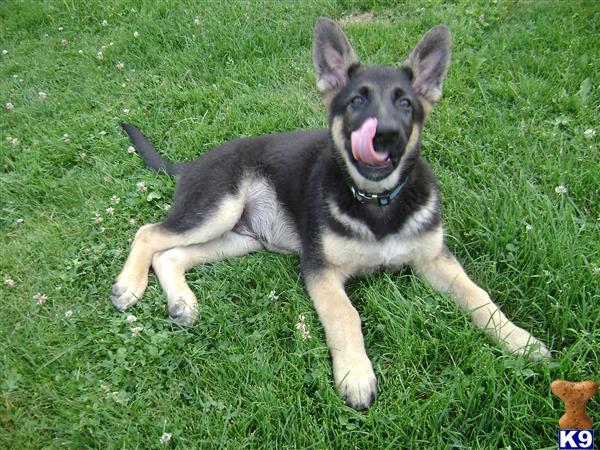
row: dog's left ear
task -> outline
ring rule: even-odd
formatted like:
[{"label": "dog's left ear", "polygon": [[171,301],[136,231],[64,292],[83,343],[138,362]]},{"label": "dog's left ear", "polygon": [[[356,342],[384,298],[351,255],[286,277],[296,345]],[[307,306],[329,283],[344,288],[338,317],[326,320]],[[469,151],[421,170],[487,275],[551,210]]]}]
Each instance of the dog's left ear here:
[{"label": "dog's left ear", "polygon": [[358,58],[345,35],[338,25],[331,20],[325,17],[320,17],[316,23],[313,36],[313,62],[316,73],[317,88],[327,103],[332,97],[348,83],[348,70],[354,65],[358,64]]},{"label": "dog's left ear", "polygon": [[438,25],[427,32],[411,53],[404,65],[409,67],[413,73],[412,87],[433,104],[441,99],[443,81],[446,76],[449,67],[452,45],[452,40],[450,32],[447,26],[443,25]]}]

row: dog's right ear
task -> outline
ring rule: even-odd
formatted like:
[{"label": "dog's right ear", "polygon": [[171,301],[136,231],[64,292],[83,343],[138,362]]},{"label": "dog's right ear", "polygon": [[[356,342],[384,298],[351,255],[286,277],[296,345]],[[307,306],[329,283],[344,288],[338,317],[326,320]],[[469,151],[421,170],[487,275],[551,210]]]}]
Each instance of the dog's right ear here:
[{"label": "dog's right ear", "polygon": [[355,52],[351,46],[346,36],[337,24],[331,20],[325,17],[320,17],[316,23],[313,36],[313,47],[312,51],[314,68],[316,72],[316,78],[317,88],[327,103],[330,101],[334,95],[346,85],[348,81],[348,70],[359,62]]}]

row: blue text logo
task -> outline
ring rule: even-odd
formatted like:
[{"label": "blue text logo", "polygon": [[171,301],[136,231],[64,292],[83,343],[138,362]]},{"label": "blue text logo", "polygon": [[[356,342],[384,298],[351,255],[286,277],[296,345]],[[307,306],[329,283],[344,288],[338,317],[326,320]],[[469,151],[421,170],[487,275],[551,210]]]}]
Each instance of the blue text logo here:
[{"label": "blue text logo", "polygon": [[560,429],[558,435],[558,446],[559,450],[584,449],[594,449],[594,430],[582,430]]}]

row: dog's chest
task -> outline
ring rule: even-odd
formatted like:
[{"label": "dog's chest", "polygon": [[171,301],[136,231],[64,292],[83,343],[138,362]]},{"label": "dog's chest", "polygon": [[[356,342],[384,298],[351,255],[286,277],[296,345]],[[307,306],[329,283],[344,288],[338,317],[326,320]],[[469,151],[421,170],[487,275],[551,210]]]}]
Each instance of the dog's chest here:
[{"label": "dog's chest", "polygon": [[435,226],[435,219],[437,215],[437,197],[434,190],[427,200],[420,208],[415,210],[403,223],[396,232],[379,239],[366,223],[342,211],[331,197],[328,202],[328,211],[330,218],[344,229],[346,233],[340,233],[328,228],[322,234],[322,251],[327,262],[350,274],[376,270],[388,267],[395,268],[408,264],[416,259],[434,257],[440,252],[443,245],[443,234],[441,225]]},{"label": "dog's chest", "polygon": [[324,257],[328,264],[338,267],[349,275],[372,271],[385,268],[390,268],[394,269],[410,263],[417,259],[427,259],[435,257],[441,250],[443,243],[443,235],[441,227],[414,237],[406,237],[400,233],[388,236],[380,240],[355,238],[343,236],[327,230],[322,236],[322,249]]}]

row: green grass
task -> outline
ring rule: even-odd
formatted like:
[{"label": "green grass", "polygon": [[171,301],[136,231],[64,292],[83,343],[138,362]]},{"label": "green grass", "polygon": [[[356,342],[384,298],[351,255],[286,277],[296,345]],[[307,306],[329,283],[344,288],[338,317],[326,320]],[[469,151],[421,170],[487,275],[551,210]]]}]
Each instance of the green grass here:
[{"label": "green grass", "polygon": [[[157,448],[163,432],[172,433],[171,448],[555,448],[557,422],[563,408],[548,388],[553,378],[600,380],[600,216],[599,203],[600,81],[600,7],[593,1],[443,2],[328,1],[288,2],[105,1],[101,2],[3,0],[0,11],[0,99],[2,105],[10,101],[15,109],[0,108],[0,278],[14,280],[14,287],[0,286],[0,448]],[[193,269],[187,278],[202,304],[200,321],[188,331],[175,328],[167,316],[164,297],[153,276],[145,298],[130,311],[139,318],[133,325],[111,307],[108,294],[137,226],[163,218],[175,183],[146,169],[138,156],[127,153],[128,143],[117,122],[125,120],[138,124],[170,159],[187,160],[223,141],[240,136],[325,126],[325,114],[315,89],[310,54],[312,27],[319,14],[338,19],[372,11],[372,19],[346,21],[344,28],[365,63],[399,63],[429,26],[447,22],[454,35],[453,60],[443,99],[428,121],[422,151],[440,178],[448,244],[475,280],[488,290],[510,318],[549,344],[556,357],[545,366],[508,355],[482,335],[446,296],[437,294],[410,272],[369,276],[350,283],[348,290],[363,319],[366,345],[379,379],[379,397],[369,411],[358,413],[343,405],[335,393],[323,332],[299,279],[297,257],[264,253]],[[303,313],[312,338],[304,341],[294,324]],[[598,396],[587,408],[600,423]],[[33,298],[38,292],[48,297],[41,306]],[[599,134],[589,140],[583,134],[591,127]],[[144,326],[139,336],[132,336],[131,326]],[[149,191],[140,192],[135,184],[144,181]]]}]

